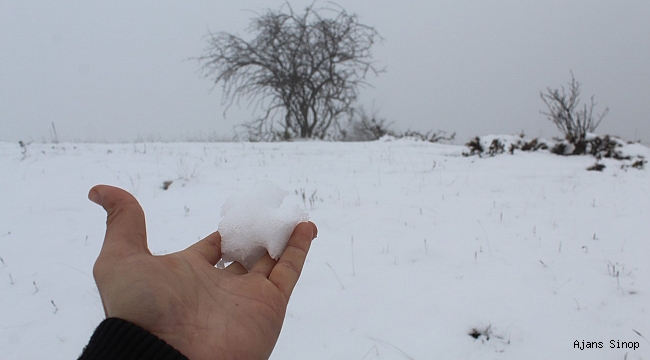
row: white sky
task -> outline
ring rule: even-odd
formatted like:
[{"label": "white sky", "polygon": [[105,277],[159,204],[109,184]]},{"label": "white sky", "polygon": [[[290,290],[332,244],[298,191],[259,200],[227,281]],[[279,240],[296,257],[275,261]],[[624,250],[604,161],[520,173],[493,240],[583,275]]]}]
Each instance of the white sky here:
[{"label": "white sky", "polygon": [[[597,132],[609,133],[650,144],[650,2],[646,0],[563,0],[531,1],[511,0],[487,1],[459,0],[437,1],[340,0],[338,4],[360,16],[362,22],[375,27],[386,40],[374,49],[375,59],[388,72],[368,79],[375,87],[362,90],[361,102],[368,109],[374,108],[397,129],[438,130],[457,132],[460,143],[473,136],[494,133],[518,133],[523,130],[530,136],[554,136],[559,134],[539,111],[545,109],[538,93],[548,87],[558,87],[570,81],[570,70],[583,85],[583,102],[595,94],[598,112],[609,106],[610,113]],[[200,55],[205,45],[204,36],[208,30],[232,32],[250,39],[245,30],[255,11],[279,7],[284,1],[241,0],[237,1],[59,1],[0,0],[0,141],[52,141],[51,123],[55,124],[59,141],[80,141],[182,140],[191,137],[232,137],[234,125],[252,119],[251,109],[230,109],[224,118],[220,90],[210,91],[212,84],[198,76],[198,62],[187,59]],[[312,1],[293,1],[292,6],[298,11]]]}]

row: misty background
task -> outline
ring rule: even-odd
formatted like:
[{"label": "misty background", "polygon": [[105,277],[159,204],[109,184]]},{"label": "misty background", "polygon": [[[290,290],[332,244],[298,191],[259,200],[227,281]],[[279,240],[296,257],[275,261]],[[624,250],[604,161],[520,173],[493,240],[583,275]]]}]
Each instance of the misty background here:
[{"label": "misty background", "polygon": [[[596,132],[650,143],[650,1],[586,1],[433,1],[341,0],[336,3],[359,16],[361,23],[375,27],[385,41],[374,48],[374,60],[387,71],[378,77],[367,77],[373,88],[361,89],[360,105],[393,123],[394,130],[442,130],[456,133],[459,144],[476,135],[525,132],[529,136],[560,136],[554,125],[538,112],[546,108],[538,95],[548,87],[557,88],[570,82],[571,70],[582,85],[582,103],[595,94],[597,114],[609,106],[610,112]],[[185,2],[161,1],[0,1],[0,141],[52,141],[54,123],[59,141],[168,141],[232,139],[234,126],[255,118],[251,108],[231,106],[224,118],[220,87],[198,76],[199,63],[191,58],[203,53],[207,32],[227,31],[251,40],[245,31],[251,19],[268,8],[278,9],[284,1],[245,0],[234,2],[199,1]],[[290,1],[293,9],[300,12],[312,1]],[[316,8],[328,3],[318,2]]]}]

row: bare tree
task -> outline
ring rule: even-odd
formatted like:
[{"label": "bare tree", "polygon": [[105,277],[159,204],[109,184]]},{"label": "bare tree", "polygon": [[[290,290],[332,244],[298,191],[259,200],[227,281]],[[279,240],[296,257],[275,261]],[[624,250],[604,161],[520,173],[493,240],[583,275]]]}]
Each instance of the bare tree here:
[{"label": "bare tree", "polygon": [[608,114],[609,110],[607,107],[600,115],[594,115],[593,111],[596,105],[593,95],[589,106],[585,104],[583,108],[579,108],[581,88],[581,83],[576,81],[572,72],[568,90],[563,87],[560,89],[554,89],[548,88],[546,93],[540,93],[541,98],[547,106],[548,112],[540,112],[548,117],[565,136],[568,141],[575,146],[574,154],[584,153],[586,144],[586,137],[588,133],[594,132],[603,119]]},{"label": "bare tree", "polygon": [[[261,117],[245,125],[249,134],[260,139],[319,138],[324,138],[332,126],[337,127],[339,119],[351,113],[353,103],[357,98],[360,86],[367,85],[365,79],[368,72],[379,73],[372,61],[371,48],[379,36],[374,28],[359,23],[357,16],[346,12],[343,8],[324,8],[317,11],[312,3],[302,14],[295,13],[289,4],[285,3],[280,10],[269,10],[252,20],[247,32],[257,34],[249,41],[225,32],[209,33],[207,47],[198,59],[202,64],[202,75],[223,86],[223,103],[228,107],[242,100],[264,111]],[[322,17],[321,12],[327,12],[331,17]]]}]

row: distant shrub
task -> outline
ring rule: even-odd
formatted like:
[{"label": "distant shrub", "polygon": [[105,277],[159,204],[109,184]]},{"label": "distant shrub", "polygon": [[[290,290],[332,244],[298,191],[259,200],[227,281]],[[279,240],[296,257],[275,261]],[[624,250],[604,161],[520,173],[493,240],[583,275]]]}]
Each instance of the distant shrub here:
[{"label": "distant shrub", "polygon": [[497,155],[502,154],[505,152],[505,146],[500,140],[495,138],[491,142],[487,152],[488,156],[493,156]]},{"label": "distant shrub", "polygon": [[376,111],[373,111],[372,114],[367,113],[362,107],[355,110],[348,127],[340,130],[341,141],[372,141],[377,140],[386,135],[394,135],[393,131],[390,128],[392,123],[383,118],[378,118]]},{"label": "distant shrub", "polygon": [[597,162],[591,166],[586,169],[589,171],[602,171],[606,166],[603,164]]},{"label": "distant shrub", "polygon": [[407,138],[419,141],[424,141],[433,143],[444,142],[452,142],[455,137],[455,133],[449,134],[444,131],[432,131],[422,132],[409,129],[402,133],[397,132],[391,129],[392,123],[383,118],[378,117],[375,110],[371,114],[367,113],[363,108],[358,108],[355,112],[354,116],[350,118],[349,124],[347,127],[340,130],[340,136],[334,140],[351,141],[374,141],[386,136],[397,139]]},{"label": "distant shrub", "polygon": [[[619,160],[631,160],[631,157],[623,154],[621,150],[625,146],[625,142],[617,138],[607,135],[603,136],[591,135],[582,142],[582,147],[579,151],[580,154],[592,155],[597,158],[611,158]],[[551,152],[560,155],[575,155],[579,152],[575,149],[576,145],[567,140],[558,140],[551,150]]]},{"label": "distant shrub", "polygon": [[639,159],[630,166],[639,170],[644,169],[644,166],[648,161],[644,159]]},{"label": "distant shrub", "polygon": [[484,149],[481,143],[481,141],[480,137],[476,136],[476,137],[469,141],[466,145],[469,149],[469,153],[463,152],[463,156],[470,156],[477,155],[481,157],[484,151]]},{"label": "distant shrub", "polygon": [[619,160],[630,160],[631,156],[623,155],[620,150],[626,144],[619,139],[613,138],[606,134],[603,138],[596,136],[591,139],[586,141],[586,152],[590,154],[599,158],[613,158]]},{"label": "distant shrub", "polygon": [[569,151],[569,144],[565,142],[559,142],[555,143],[550,149],[551,153],[558,155],[567,155]]},{"label": "distant shrub", "polygon": [[[467,157],[476,155],[480,157],[486,156],[491,157],[505,153],[506,149],[511,155],[518,151],[530,152],[535,151],[548,151],[554,154],[565,156],[576,154],[575,147],[576,145],[565,139],[555,139],[552,143],[537,138],[526,140],[524,134],[516,136],[512,135],[498,135],[476,136],[465,144],[468,150],[463,152],[463,156]],[[647,162],[643,154],[643,150],[634,150],[633,143],[628,143],[616,137],[608,135],[600,136],[589,134],[583,142],[582,154],[596,157],[596,163],[586,169],[592,171],[602,171],[606,166],[599,161],[605,159],[612,159],[622,161],[621,169],[626,170],[630,168],[642,170]]]},{"label": "distant shrub", "polygon": [[631,163],[625,163],[621,165],[621,169],[626,170],[629,168],[633,168],[639,170],[643,170],[645,167],[645,165],[648,161],[643,158],[639,158],[639,159],[630,164]]},{"label": "distant shrub", "polygon": [[480,158],[484,155],[491,157],[504,153],[505,151],[506,144],[501,140],[497,138],[489,139],[483,139],[477,136],[465,144],[470,149],[469,153],[464,152],[463,155],[467,157],[469,156],[478,155]]},{"label": "distant shrub", "polygon": [[591,102],[589,106],[585,104],[581,109],[580,105],[581,83],[576,80],[571,72],[571,81],[568,88],[552,89],[548,87],[546,93],[540,93],[540,96],[547,108],[547,112],[540,112],[544,115],[562,132],[566,141],[573,145],[572,152],[573,155],[581,155],[587,153],[588,139],[589,134],[594,132],[603,119],[608,113],[609,109],[606,108],[600,115],[594,115],[593,111],[596,105],[594,101],[594,96],[591,97]]},{"label": "distant shrub", "polygon": [[452,142],[455,138],[455,132],[449,135],[444,131],[433,131],[431,130],[425,133],[408,129],[406,132],[396,137],[403,138],[410,138],[415,139],[420,141],[424,141],[433,143],[444,142]]},{"label": "distant shrub", "polygon": [[469,152],[464,152],[463,155],[468,156],[478,155],[480,158],[484,155],[490,156],[494,156],[502,154],[506,152],[513,154],[518,150],[530,152],[533,151],[546,150],[550,148],[545,142],[537,138],[530,140],[526,140],[523,134],[518,136],[508,136],[510,135],[475,137],[464,145],[468,146]]},{"label": "distant shrub", "polygon": [[529,151],[547,150],[549,149],[548,145],[545,142],[539,141],[538,137],[533,139],[527,142],[524,141],[519,150],[531,152]]}]

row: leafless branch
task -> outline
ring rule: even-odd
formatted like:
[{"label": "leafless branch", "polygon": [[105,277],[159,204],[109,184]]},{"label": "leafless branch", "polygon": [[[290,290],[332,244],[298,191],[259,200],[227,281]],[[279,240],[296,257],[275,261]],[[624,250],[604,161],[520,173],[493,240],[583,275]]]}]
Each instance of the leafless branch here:
[{"label": "leafless branch", "polygon": [[[559,130],[563,133],[568,141],[575,145],[579,145],[584,144],[587,134],[595,131],[595,130],[609,111],[608,107],[600,115],[594,115],[594,109],[596,104],[592,95],[590,105],[585,104],[582,109],[579,108],[581,89],[581,83],[577,81],[571,72],[571,81],[567,90],[563,85],[560,89],[554,89],[548,88],[546,93],[539,93],[548,110],[540,112],[554,123]],[[582,146],[577,146],[577,150]]]}]

